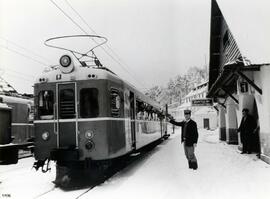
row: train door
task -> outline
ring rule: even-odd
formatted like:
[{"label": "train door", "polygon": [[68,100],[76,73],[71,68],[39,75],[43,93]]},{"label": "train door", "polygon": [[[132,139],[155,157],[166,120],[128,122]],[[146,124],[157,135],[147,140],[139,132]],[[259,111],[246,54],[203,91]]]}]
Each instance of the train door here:
[{"label": "train door", "polygon": [[57,118],[57,126],[58,138],[57,143],[58,147],[63,148],[76,148],[78,145],[77,135],[78,131],[77,117],[77,94],[76,83],[63,83],[65,84],[60,83],[62,84],[57,84]]},{"label": "train door", "polygon": [[131,126],[131,130],[132,146],[134,148],[136,148],[136,135],[135,131],[136,133],[135,128],[135,102],[134,93],[132,92],[130,92],[130,98],[129,96],[130,106],[130,110]]}]

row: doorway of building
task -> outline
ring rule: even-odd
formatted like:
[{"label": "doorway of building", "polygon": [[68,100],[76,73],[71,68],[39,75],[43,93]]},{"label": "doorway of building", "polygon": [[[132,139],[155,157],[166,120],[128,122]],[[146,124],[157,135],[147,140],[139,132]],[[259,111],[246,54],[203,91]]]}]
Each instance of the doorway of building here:
[{"label": "doorway of building", "polygon": [[253,111],[252,114],[257,123],[258,128],[257,128],[255,133],[251,136],[253,136],[252,139],[252,144],[251,142],[252,147],[252,151],[257,153],[260,154],[260,130],[259,126],[260,126],[259,122],[259,118],[257,106],[256,100],[254,99],[253,107]]},{"label": "doorway of building", "polygon": [[203,125],[204,129],[210,129],[210,125],[209,118],[204,118],[203,121]]}]

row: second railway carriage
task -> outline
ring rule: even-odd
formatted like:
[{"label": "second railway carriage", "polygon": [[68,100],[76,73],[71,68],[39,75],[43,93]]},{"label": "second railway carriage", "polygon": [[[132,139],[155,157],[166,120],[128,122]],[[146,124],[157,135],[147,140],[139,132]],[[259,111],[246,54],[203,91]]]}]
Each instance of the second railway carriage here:
[{"label": "second railway carriage", "polygon": [[0,95],[1,100],[9,106],[12,110],[12,126],[11,131],[12,139],[12,143],[17,144],[25,143],[31,141],[33,141],[34,137],[33,126],[33,100],[29,99],[25,99],[21,97],[16,96]]},{"label": "second railway carriage", "polygon": [[[1,94],[0,96],[1,112],[0,126],[1,130],[0,147],[0,164],[16,164],[18,161],[18,150],[24,150],[28,150],[33,148],[33,141],[34,137],[33,126],[33,117],[31,117],[31,112],[32,114],[31,108],[33,105],[33,101],[30,99],[24,99],[19,96],[14,96]],[[5,104],[6,108],[2,106]],[[21,151],[22,153],[23,155],[24,151]]]},{"label": "second railway carriage", "polygon": [[73,61],[74,56],[64,55],[60,59],[60,66],[47,71],[37,78],[34,86],[35,104],[35,117],[34,121],[35,131],[35,157],[38,161],[33,165],[37,169],[44,166],[46,160],[55,160],[57,164],[57,172],[56,181],[65,180],[68,174],[62,172],[61,168],[68,168],[77,163],[88,162],[89,165],[94,162],[109,160],[123,156],[139,149],[162,138],[166,135],[166,130],[165,113],[161,106],[146,96],[108,69],[102,66],[95,56],[96,66],[92,67],[82,62],[76,66]]}]

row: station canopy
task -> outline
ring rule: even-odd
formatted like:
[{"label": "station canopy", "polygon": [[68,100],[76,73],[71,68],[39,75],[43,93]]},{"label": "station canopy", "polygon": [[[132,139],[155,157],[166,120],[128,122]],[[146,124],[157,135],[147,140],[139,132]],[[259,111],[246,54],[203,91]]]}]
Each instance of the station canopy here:
[{"label": "station canopy", "polygon": [[[236,83],[239,76],[244,79],[256,89],[260,93],[262,93],[261,89],[258,87],[244,75],[243,71],[258,71],[262,65],[269,65],[270,61],[270,36],[269,38],[270,32],[270,11],[269,13],[270,4],[268,0],[260,0],[256,1],[250,0],[212,0],[211,16],[210,47],[209,82],[209,90],[207,96],[216,98],[218,97],[225,98],[229,95],[238,103],[237,99],[235,99],[232,93],[236,92],[237,87]],[[229,62],[224,62],[225,55],[229,51],[221,51],[221,40],[222,38],[224,43],[224,35],[221,35],[224,27],[224,22],[229,30],[229,36],[234,47],[229,47],[231,55]],[[222,20],[215,20],[217,16]]]}]

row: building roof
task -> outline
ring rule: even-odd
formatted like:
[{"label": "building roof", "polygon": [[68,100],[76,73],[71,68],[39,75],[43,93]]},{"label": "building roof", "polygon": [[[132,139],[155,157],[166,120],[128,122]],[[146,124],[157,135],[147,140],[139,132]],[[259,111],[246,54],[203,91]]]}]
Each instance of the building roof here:
[{"label": "building roof", "polygon": [[243,57],[245,57],[250,60],[252,64],[259,64],[270,63],[270,20],[270,4],[269,0],[256,0],[258,1],[250,0],[216,0],[221,11],[238,46]]},{"label": "building roof", "polygon": [[0,93],[4,94],[7,93],[17,93],[17,91],[9,84],[0,76]]},{"label": "building roof", "polygon": [[207,92],[207,85],[204,86],[199,88],[197,87],[191,90],[184,98],[185,99],[195,95],[197,95],[201,93]]}]

